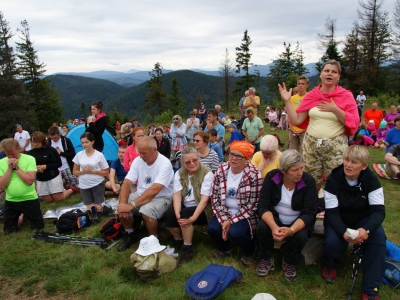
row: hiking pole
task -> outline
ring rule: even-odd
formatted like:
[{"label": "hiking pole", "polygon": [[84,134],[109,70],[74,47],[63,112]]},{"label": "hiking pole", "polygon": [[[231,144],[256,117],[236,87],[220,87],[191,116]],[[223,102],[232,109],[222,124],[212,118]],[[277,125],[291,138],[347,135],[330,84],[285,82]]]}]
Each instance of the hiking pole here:
[{"label": "hiking pole", "polygon": [[352,263],[351,267],[351,274],[352,280],[350,288],[348,295],[348,300],[351,300],[357,275],[359,270],[361,266],[362,258],[362,244],[358,243],[354,245],[351,254]]},{"label": "hiking pole", "polygon": [[103,248],[107,247],[107,241],[106,241],[102,238],[96,238],[76,237],[67,235],[57,234],[50,233],[46,232],[37,231],[35,235],[31,238],[36,239],[43,240],[47,242],[60,243],[66,243],[78,245],[87,246],[97,245]]}]

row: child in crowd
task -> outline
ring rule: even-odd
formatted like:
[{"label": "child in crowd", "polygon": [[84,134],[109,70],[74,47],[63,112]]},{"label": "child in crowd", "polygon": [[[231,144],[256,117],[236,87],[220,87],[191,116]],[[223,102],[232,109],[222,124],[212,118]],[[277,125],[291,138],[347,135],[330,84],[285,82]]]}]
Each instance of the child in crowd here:
[{"label": "child in crowd", "polygon": [[369,120],[368,124],[367,129],[370,134],[370,136],[374,141],[375,143],[376,139],[376,132],[377,128],[376,128],[374,120]]},{"label": "child in crowd", "polygon": [[107,161],[102,153],[94,149],[94,136],[91,132],[86,132],[81,135],[80,139],[84,150],[77,153],[73,160],[74,164],[73,171],[74,176],[79,176],[79,185],[83,202],[86,206],[86,209],[90,211],[93,219],[98,218],[97,212],[102,212],[103,208],[102,204],[104,201],[105,186],[104,181],[104,177],[108,176],[109,168]]},{"label": "child in crowd", "polygon": [[242,135],[237,129],[236,125],[231,123],[231,124],[228,125],[228,130],[231,134],[230,141],[229,139],[228,148],[227,146],[226,151],[230,150],[229,149],[229,146],[233,141],[238,140],[238,141],[243,140],[243,136]]},{"label": "child in crowd", "polygon": [[[371,135],[369,131],[367,130],[367,126],[363,124],[361,126],[360,124],[360,129],[357,133],[357,134],[361,134],[365,135],[369,137],[371,137]],[[356,136],[357,138],[357,135]]]},{"label": "child in crowd", "polygon": [[230,124],[234,124],[237,128],[238,123],[237,118],[236,120],[235,116],[232,115],[229,117],[231,121],[228,125]]},{"label": "child in crowd", "polygon": [[217,132],[215,129],[211,129],[208,131],[209,135],[209,142],[207,146],[218,154],[219,162],[224,162],[224,158],[221,146],[218,144],[217,139]]},{"label": "child in crowd", "polygon": [[277,128],[279,129],[286,130],[289,128],[289,124],[287,120],[287,116],[285,112],[282,112],[280,120]]},{"label": "child in crowd", "polygon": [[376,135],[376,141],[374,147],[377,148],[386,149],[386,145],[384,143],[387,133],[389,129],[387,126],[387,121],[383,120],[382,120],[380,124],[380,126],[378,130],[377,128]]},{"label": "child in crowd", "polygon": [[357,136],[357,140],[359,145],[369,146],[373,147],[374,143],[374,140],[370,137],[364,134],[360,134],[360,132]]},{"label": "child in crowd", "polygon": [[150,124],[152,125],[149,125],[148,130],[149,128],[148,135],[148,136],[152,136],[153,138],[155,135],[155,129],[156,129],[154,124]]}]

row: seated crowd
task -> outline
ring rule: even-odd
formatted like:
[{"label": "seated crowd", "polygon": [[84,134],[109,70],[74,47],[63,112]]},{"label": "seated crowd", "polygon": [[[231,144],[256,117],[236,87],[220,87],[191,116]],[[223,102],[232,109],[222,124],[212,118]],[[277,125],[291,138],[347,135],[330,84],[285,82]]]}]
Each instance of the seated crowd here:
[{"label": "seated crowd", "polygon": [[[124,251],[139,240],[138,231],[142,221],[149,235],[157,236],[161,222],[173,236],[176,251],[180,251],[180,263],[188,262],[196,256],[192,246],[195,225],[207,226],[208,233],[216,246],[212,258],[223,257],[230,254],[234,243],[243,252],[239,262],[246,266],[252,265],[257,257],[256,275],[265,276],[275,269],[274,242],[284,242],[281,247],[283,277],[293,283],[297,277],[296,267],[302,263],[302,250],[312,234],[316,220],[319,188],[318,172],[308,173],[303,170],[304,158],[302,152],[292,149],[281,152],[279,139],[273,135],[264,135],[264,124],[254,111],[259,105],[259,97],[246,92],[240,112],[247,116],[242,119],[241,132],[233,115],[229,118],[232,122],[226,125],[226,117],[218,108],[206,110],[203,103],[201,109],[192,111],[185,124],[179,114],[173,117],[171,126],[164,125],[162,129],[151,125],[147,131],[136,119],[121,126],[118,134],[121,138],[117,159],[109,166],[102,152],[103,142],[96,144],[96,121],[103,117],[100,106],[93,120],[88,118],[85,124],[90,130],[79,137],[84,151],[76,153],[70,140],[65,135],[68,127],[51,126],[48,131],[49,139],[41,132],[33,132],[32,138],[17,125],[18,138],[1,141],[6,158],[0,160],[0,189],[6,191],[4,230],[6,234],[17,231],[23,215],[29,220],[34,229],[44,228],[38,196],[46,203],[64,200],[73,193],[80,192],[84,203],[93,216],[103,212],[106,188],[119,198],[117,213],[125,229],[118,251]],[[387,132],[377,130],[372,145],[366,138],[368,129],[362,127],[354,144],[346,148],[328,173],[325,189],[325,235],[322,277],[326,283],[334,283],[340,260],[349,243],[364,245],[362,294],[377,297],[382,275],[385,252],[385,235],[382,225],[385,215],[383,190],[376,176],[368,167],[369,152],[359,144],[367,143],[378,148],[386,148],[387,174],[400,178],[400,116],[392,120],[394,127]],[[287,114],[283,111],[279,126],[291,133]],[[279,124],[275,109],[269,109],[269,120],[274,128]],[[174,174],[170,158],[178,158],[180,167]],[[290,100],[284,85],[280,91],[287,107]],[[232,134],[228,145],[224,143],[225,127]],[[379,124],[379,129],[386,129],[387,122],[383,119]],[[351,236],[348,229],[352,229],[357,233]],[[291,109],[286,107],[288,114],[293,116]],[[36,146],[30,150],[30,140]],[[228,155],[225,162],[224,152]]]}]

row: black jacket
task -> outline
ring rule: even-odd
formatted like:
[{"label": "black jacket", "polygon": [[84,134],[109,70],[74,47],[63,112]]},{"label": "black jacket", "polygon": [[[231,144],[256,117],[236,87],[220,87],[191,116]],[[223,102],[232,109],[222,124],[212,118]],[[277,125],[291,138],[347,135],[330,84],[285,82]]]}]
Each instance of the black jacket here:
[{"label": "black jacket", "polygon": [[[61,140],[61,145],[62,143],[63,151],[58,155],[65,157],[67,160],[71,173],[73,170],[73,166],[74,164],[72,160],[75,157],[76,153],[73,145],[69,138],[62,136],[60,136]],[[51,139],[48,139],[48,144],[51,145]]]},{"label": "black jacket", "polygon": [[356,224],[363,218],[368,217],[368,221],[363,228],[372,234],[375,229],[381,225],[385,217],[384,197],[381,185],[378,179],[368,167],[360,173],[356,186],[350,186],[345,177],[344,168],[343,164],[334,169],[327,179],[325,189],[325,201],[326,205],[325,222],[328,222],[339,236],[343,236],[347,228],[355,229]]},{"label": "black jacket", "polygon": [[34,148],[27,153],[35,158],[37,167],[39,165],[46,165],[46,169],[42,173],[38,172],[36,174],[36,179],[39,181],[47,181],[53,179],[60,174],[59,169],[62,165],[61,159],[56,149],[50,146],[39,148]]},{"label": "black jacket", "polygon": [[161,145],[159,145],[159,141],[154,137],[155,141],[156,139],[157,147],[157,151],[164,156],[169,159],[170,159],[171,149],[170,140],[164,137],[162,138]]},{"label": "black jacket", "polygon": [[95,141],[93,146],[96,151],[102,152],[104,147],[104,142],[102,136],[105,130],[106,126],[106,118],[105,116],[100,118],[94,123],[94,122],[89,123],[85,123],[86,132],[90,132],[94,135]]},{"label": "black jacket", "polygon": [[[300,211],[299,219],[300,219],[304,222],[306,227],[315,225],[318,198],[314,180],[311,175],[304,172],[301,180],[297,184],[293,193],[291,207],[293,211]],[[270,211],[275,216],[279,216],[275,209],[275,208],[281,200],[281,196],[283,181],[283,175],[280,170],[276,169],[269,172],[266,176],[260,192],[260,197],[258,203],[258,215],[262,218],[263,213]]]}]

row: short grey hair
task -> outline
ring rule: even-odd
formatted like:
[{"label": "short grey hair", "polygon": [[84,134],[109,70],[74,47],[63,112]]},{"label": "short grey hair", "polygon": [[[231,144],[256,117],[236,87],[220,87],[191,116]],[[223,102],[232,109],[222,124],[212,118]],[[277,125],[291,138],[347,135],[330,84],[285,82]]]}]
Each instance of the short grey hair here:
[{"label": "short grey hair", "polygon": [[221,109],[221,106],[219,105],[215,105],[215,109]]},{"label": "short grey hair", "polygon": [[148,146],[149,149],[155,149],[157,152],[157,145],[156,141],[153,137],[147,136],[145,136],[139,140],[138,145],[140,144]]},{"label": "short grey hair", "polygon": [[276,151],[278,148],[279,147],[278,140],[275,136],[271,135],[265,135],[261,140],[260,145],[260,149],[263,151]]},{"label": "short grey hair", "polygon": [[249,94],[249,90],[246,90],[245,93],[245,95],[248,95]]},{"label": "short grey hair", "polygon": [[251,90],[255,93],[256,92],[256,88],[252,87],[250,87],[249,90]]},{"label": "short grey hair", "polygon": [[199,155],[196,149],[191,147],[187,147],[181,151],[181,155],[180,160],[183,167],[184,163],[184,157],[189,154],[193,153],[196,154],[197,158],[200,159]]},{"label": "short grey hair", "polygon": [[302,154],[297,151],[298,150],[291,149],[283,152],[279,159],[280,170],[283,172],[287,172],[292,166],[296,166],[303,162],[303,158]]}]

